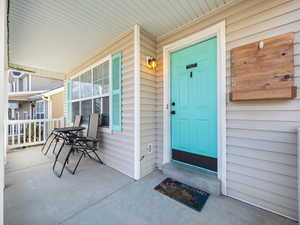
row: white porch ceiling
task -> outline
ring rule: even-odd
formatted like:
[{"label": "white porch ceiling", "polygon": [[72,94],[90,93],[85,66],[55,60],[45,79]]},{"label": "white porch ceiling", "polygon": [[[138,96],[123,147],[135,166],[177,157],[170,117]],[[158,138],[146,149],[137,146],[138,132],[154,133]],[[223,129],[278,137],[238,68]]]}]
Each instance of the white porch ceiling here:
[{"label": "white porch ceiling", "polygon": [[83,61],[96,54],[99,50],[122,34],[130,29],[136,24],[140,25],[149,32],[156,36],[160,36],[172,30],[227,4],[233,0],[61,0],[10,0],[9,21],[9,64],[19,66],[61,73],[67,72]]}]

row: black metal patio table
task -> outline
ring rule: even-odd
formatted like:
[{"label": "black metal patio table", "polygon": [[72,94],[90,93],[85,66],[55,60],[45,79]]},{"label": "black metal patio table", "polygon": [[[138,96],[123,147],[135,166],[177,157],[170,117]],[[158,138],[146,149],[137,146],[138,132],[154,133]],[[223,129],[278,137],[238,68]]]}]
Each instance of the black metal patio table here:
[{"label": "black metal patio table", "polygon": [[52,144],[55,143],[55,145],[53,149],[53,153],[54,153],[56,148],[56,144],[58,139],[59,138],[63,139],[66,143],[71,144],[73,143],[74,138],[76,138],[78,133],[86,128],[84,127],[66,127],[62,128],[55,128],[48,137],[41,151],[42,151],[45,156],[48,152]]},{"label": "black metal patio table", "polygon": [[72,143],[72,139],[75,135],[76,138],[77,136],[76,134],[85,129],[85,127],[66,127],[62,128],[56,128],[52,131],[57,134],[57,136],[62,138],[66,140],[68,143]]},{"label": "black metal patio table", "polygon": [[55,127],[54,132],[58,132],[67,134],[68,133],[72,133],[81,131],[85,129],[85,127],[65,127],[63,128],[56,128]]}]

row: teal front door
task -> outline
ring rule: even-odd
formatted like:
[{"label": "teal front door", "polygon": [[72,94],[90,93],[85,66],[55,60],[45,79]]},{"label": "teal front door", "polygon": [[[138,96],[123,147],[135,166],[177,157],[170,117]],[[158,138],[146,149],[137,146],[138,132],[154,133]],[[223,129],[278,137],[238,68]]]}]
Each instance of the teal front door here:
[{"label": "teal front door", "polygon": [[173,160],[208,169],[213,171],[217,171],[217,48],[217,42],[215,37],[205,41],[177,51],[171,54],[171,138],[172,156]]}]

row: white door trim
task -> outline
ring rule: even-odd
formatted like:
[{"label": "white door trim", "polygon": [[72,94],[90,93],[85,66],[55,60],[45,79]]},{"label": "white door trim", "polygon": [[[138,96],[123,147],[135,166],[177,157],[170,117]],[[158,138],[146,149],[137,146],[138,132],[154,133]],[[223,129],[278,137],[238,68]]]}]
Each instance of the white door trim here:
[{"label": "white door trim", "polygon": [[218,130],[217,144],[218,154],[218,179],[221,180],[222,190],[222,194],[227,195],[226,186],[226,54],[225,25],[225,21],[221,22],[194,34],[165,46],[163,49],[163,70],[164,92],[164,98],[163,129],[163,164],[170,162],[171,158],[171,145],[170,136],[171,132],[170,115],[170,73],[169,69],[170,65],[170,53],[191,45],[195,44],[213,37],[217,37],[217,93],[217,107],[218,111],[217,114],[218,124],[217,122]]}]

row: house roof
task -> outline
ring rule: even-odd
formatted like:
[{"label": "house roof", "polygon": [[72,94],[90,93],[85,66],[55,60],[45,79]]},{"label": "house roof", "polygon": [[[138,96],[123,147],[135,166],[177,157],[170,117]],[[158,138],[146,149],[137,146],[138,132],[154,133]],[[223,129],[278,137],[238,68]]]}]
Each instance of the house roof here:
[{"label": "house roof", "polygon": [[48,91],[44,93],[43,92],[43,96],[47,96],[46,97],[57,94],[64,91],[64,87],[58,87],[60,88],[56,88]]},{"label": "house roof", "polygon": [[111,42],[122,34],[131,29],[136,24],[140,25],[149,32],[158,37],[171,31],[228,4],[237,0],[191,0],[187,1],[181,0],[109,0],[86,0],[82,1],[66,0],[62,1],[44,0],[30,0],[26,1],[14,0],[10,0],[9,13],[9,63],[15,67],[22,68],[29,68],[33,71],[46,71],[61,74],[69,71],[85,60],[94,55]]},{"label": "house roof", "polygon": [[[8,95],[10,101],[30,101],[32,97],[37,96],[38,96],[44,92],[45,92],[45,90],[41,90],[41,91],[19,92],[10,92]],[[40,99],[42,97],[41,95]]]}]

